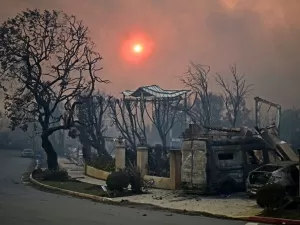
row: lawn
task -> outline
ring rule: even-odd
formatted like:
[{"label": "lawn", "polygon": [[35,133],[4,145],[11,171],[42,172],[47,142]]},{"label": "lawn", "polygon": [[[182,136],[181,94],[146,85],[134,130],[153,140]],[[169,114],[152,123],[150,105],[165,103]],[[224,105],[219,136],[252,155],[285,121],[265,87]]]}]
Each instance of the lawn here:
[{"label": "lawn", "polygon": [[57,181],[42,181],[42,183],[48,185],[63,189],[83,193],[100,196],[106,196],[107,194],[103,191],[101,187],[97,185],[85,183],[78,181],[74,180],[70,180],[68,181],[63,182]]}]

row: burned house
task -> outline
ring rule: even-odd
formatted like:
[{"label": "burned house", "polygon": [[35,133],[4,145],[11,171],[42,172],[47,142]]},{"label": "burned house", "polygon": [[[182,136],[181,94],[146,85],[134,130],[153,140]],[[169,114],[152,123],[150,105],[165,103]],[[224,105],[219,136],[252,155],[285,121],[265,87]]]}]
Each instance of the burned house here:
[{"label": "burned house", "polygon": [[227,194],[240,190],[245,190],[245,185],[249,172],[257,168],[270,162],[281,161],[280,157],[274,147],[265,141],[254,129],[242,128],[236,128],[232,129],[224,128],[207,128],[204,132],[198,127],[191,125],[184,135],[184,139],[182,147],[182,155],[181,178],[184,189],[192,189],[204,193],[212,193],[217,192]]}]

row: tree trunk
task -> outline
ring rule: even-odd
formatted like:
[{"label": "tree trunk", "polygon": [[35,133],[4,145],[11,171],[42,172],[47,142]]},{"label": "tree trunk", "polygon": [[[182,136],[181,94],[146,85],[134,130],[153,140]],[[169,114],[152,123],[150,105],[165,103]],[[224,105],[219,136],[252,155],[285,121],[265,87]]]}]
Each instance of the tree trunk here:
[{"label": "tree trunk", "polygon": [[79,135],[79,140],[82,145],[82,149],[83,157],[86,162],[90,162],[91,160],[91,145],[89,141],[85,131],[82,129],[81,128]]},{"label": "tree trunk", "polygon": [[84,142],[82,144],[82,149],[83,157],[86,162],[90,162],[91,160],[91,145],[89,143],[85,142]]},{"label": "tree trunk", "polygon": [[162,133],[161,138],[162,144],[162,148],[163,150],[167,150],[167,146],[168,148],[167,143],[167,135],[163,135]]},{"label": "tree trunk", "polygon": [[105,142],[101,142],[103,143],[98,143],[96,150],[97,150],[98,156],[99,157],[101,157],[104,161],[108,162],[112,160],[112,156],[106,151]]},{"label": "tree trunk", "polygon": [[41,136],[42,142],[42,146],[45,151],[47,155],[47,161],[48,169],[54,170],[58,169],[58,161],[57,154],[54,149],[51,142],[49,140],[49,136],[45,135],[42,134]]}]

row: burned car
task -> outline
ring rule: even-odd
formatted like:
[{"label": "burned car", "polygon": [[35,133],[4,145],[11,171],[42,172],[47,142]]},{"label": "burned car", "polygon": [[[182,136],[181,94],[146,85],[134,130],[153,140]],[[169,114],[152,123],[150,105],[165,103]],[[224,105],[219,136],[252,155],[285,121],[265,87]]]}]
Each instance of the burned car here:
[{"label": "burned car", "polygon": [[228,195],[240,191],[246,190],[246,180],[250,171],[267,164],[277,159],[274,149],[271,149],[267,143],[260,137],[253,134],[254,132],[244,128],[210,128],[210,130],[215,129],[216,132],[190,134],[189,137],[184,138],[181,151],[182,153],[181,179],[183,189],[191,191],[197,191],[197,193],[218,193]]},{"label": "burned car", "polygon": [[286,189],[287,193],[292,196],[296,196],[298,194],[299,180],[299,163],[290,161],[280,161],[264,165],[250,172],[246,182],[246,190],[250,197],[254,197],[259,189],[268,184],[272,184],[274,183],[283,185]]}]

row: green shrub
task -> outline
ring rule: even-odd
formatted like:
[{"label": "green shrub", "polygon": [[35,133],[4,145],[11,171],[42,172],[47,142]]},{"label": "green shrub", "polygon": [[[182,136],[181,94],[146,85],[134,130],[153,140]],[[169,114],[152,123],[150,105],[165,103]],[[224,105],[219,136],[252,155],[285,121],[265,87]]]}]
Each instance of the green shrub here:
[{"label": "green shrub", "polygon": [[61,169],[55,170],[45,170],[43,173],[43,180],[46,181],[65,181],[69,180],[68,172],[66,170],[59,168]]},{"label": "green shrub", "polygon": [[110,173],[108,177],[107,176],[106,184],[108,189],[112,191],[117,191],[121,192],[126,188],[128,187],[130,179],[128,175],[125,171],[115,171],[111,173]]},{"label": "green shrub", "polygon": [[286,200],[286,196],[287,198],[285,187],[279,184],[268,184],[258,190],[256,197],[256,201],[259,206],[267,209],[274,210],[283,206]]}]

